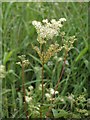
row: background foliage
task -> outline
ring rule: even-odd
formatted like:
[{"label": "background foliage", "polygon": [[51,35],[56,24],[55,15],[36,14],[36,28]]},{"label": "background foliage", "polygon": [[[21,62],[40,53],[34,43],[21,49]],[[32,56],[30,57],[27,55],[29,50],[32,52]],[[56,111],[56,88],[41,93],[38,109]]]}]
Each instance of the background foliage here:
[{"label": "background foliage", "polygon": [[[86,99],[88,99],[90,94],[89,93],[90,84],[89,80],[90,74],[90,59],[88,43],[88,3],[68,3],[70,2],[64,3],[32,3],[34,2],[28,3],[16,3],[10,2],[12,3],[2,3],[2,25],[3,29],[2,34],[2,59],[3,63],[6,67],[7,74],[4,80],[2,85],[3,89],[2,93],[3,99],[3,105],[2,116],[5,117],[11,117],[22,116],[20,111],[19,113],[18,110],[18,105],[22,110],[22,98],[20,102],[18,102],[17,96],[21,97],[21,93],[18,91],[20,90],[22,86],[21,75],[21,69],[16,63],[18,60],[18,55],[20,55],[25,54],[29,60],[30,61],[30,65],[28,67],[25,71],[26,75],[26,79],[25,83],[26,87],[32,84],[36,89],[36,84],[39,84],[41,77],[40,73],[41,73],[40,69],[41,67],[39,59],[37,53],[33,50],[32,49],[31,44],[35,45],[37,44],[36,40],[37,36],[35,29],[31,24],[33,20],[37,20],[40,21],[46,18],[50,20],[54,18],[58,20],[59,18],[64,17],[65,17],[67,21],[64,26],[63,29],[66,33],[67,37],[69,35],[74,35],[78,38],[74,45],[74,49],[69,52],[69,55],[67,59],[67,63],[69,64],[65,69],[65,73],[62,79],[59,87],[59,91],[62,96],[65,96],[69,94],[74,94],[76,98],[77,97],[82,94],[84,95]],[[60,73],[63,62],[57,62],[57,64],[53,57],[44,67],[45,80],[52,83],[54,87],[59,78]],[[62,53],[58,53],[58,59],[60,59],[61,54],[63,57],[63,51]],[[55,38],[57,39],[58,43],[60,43],[60,37]],[[54,109],[53,112],[54,114]]]}]

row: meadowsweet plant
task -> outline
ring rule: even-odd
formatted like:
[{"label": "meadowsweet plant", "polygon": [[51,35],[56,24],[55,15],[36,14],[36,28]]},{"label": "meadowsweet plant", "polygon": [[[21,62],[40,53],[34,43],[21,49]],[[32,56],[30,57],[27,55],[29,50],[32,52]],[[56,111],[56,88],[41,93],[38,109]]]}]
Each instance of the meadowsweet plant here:
[{"label": "meadowsweet plant", "polygon": [[[63,27],[63,25],[66,20],[65,18],[61,18],[57,21],[54,19],[52,19],[51,21],[47,21],[49,20],[47,19],[42,20],[42,22],[38,21],[32,21],[32,23],[36,29],[37,33],[37,41],[39,44],[39,46],[36,46],[32,45],[34,50],[37,52],[40,58],[42,66],[42,106],[44,102],[44,88],[43,86],[44,82],[43,77],[44,79],[44,64],[48,62],[51,57],[55,55],[55,53],[57,53],[61,51],[63,48],[66,51],[64,63],[65,65],[66,57],[69,51],[73,46],[74,41],[76,40],[75,37],[76,36],[68,37],[67,40],[64,32],[60,32],[62,27]],[[58,41],[54,41],[54,38],[60,35],[62,37],[63,45],[61,46],[56,42]],[[56,84],[55,91],[53,92],[53,96],[54,95],[59,83],[61,78],[58,81],[57,86]],[[62,70],[61,76],[62,78],[63,72]],[[45,95],[50,97],[50,95],[48,94]],[[48,48],[46,47],[47,45],[48,47]]]},{"label": "meadowsweet plant", "polygon": [[[43,77],[43,65],[56,53],[62,50],[62,47],[59,46],[59,43],[58,45],[56,41],[55,43],[49,45],[49,47],[46,51],[45,45],[46,47],[46,43],[47,45],[51,39],[52,41],[54,37],[59,35],[60,29],[63,25],[62,23],[67,20],[65,18],[61,18],[60,20],[59,18],[59,21],[54,20],[56,19],[52,19],[49,23],[48,19],[42,20],[42,22],[36,21],[32,21],[32,23],[35,27],[38,35],[37,38],[38,43],[39,41],[39,47],[37,46],[33,46],[33,49],[36,50],[36,51],[38,54],[40,58],[42,65],[42,77]],[[42,85],[42,89],[43,88],[43,84]],[[43,83],[43,78],[42,81],[42,82]],[[43,92],[42,93],[43,95]],[[43,100],[43,97],[42,98]]]},{"label": "meadowsweet plant", "polygon": [[29,65],[29,61],[27,60],[25,55],[22,55],[17,57],[20,59],[20,62],[15,63],[19,65],[20,65],[22,69],[22,84],[23,98],[24,106],[24,110],[26,114],[26,118],[28,119],[28,115],[27,108],[26,101],[29,101],[29,99],[26,95],[25,84],[25,76],[24,71],[26,66],[27,67]]},{"label": "meadowsweet plant", "polygon": [[[35,90],[32,85],[28,86],[26,90],[26,97],[25,95],[27,106],[28,104],[28,112],[30,117],[33,118],[40,118],[41,110],[41,102],[40,104],[41,100],[40,102],[41,97],[40,96],[42,89],[41,84],[39,85],[38,86]],[[54,89],[50,87],[51,88],[47,88],[44,93],[45,99],[44,105],[48,104],[47,105],[49,104],[47,103],[49,103],[56,98],[52,98],[52,94],[54,93]],[[46,106],[44,106],[45,111],[44,109],[43,112],[43,117],[45,118],[46,117],[45,114],[48,109],[48,107]],[[55,91],[55,93],[58,97],[59,92],[57,91]],[[46,86],[46,84],[44,84],[44,89]]]},{"label": "meadowsweet plant", "polygon": [[73,43],[77,40],[75,36],[68,36],[70,37],[65,36],[65,32],[61,32],[60,34],[61,34],[63,45],[64,52],[65,56],[64,54],[64,60],[61,73],[60,72],[60,77],[55,87],[55,90],[57,90],[59,84],[61,79],[64,72],[64,68],[67,63],[67,59],[66,61],[69,51],[74,48],[73,45]]},{"label": "meadowsweet plant", "polygon": [[[71,120],[72,119],[85,119],[89,120],[90,116],[90,100],[89,95],[90,97],[89,90],[90,86],[89,83],[90,69],[89,64],[90,58],[88,53],[89,53],[87,25],[87,11],[86,13],[88,7],[87,3],[83,2],[82,4],[72,2],[68,4],[60,3],[56,3],[54,4],[50,2],[45,3],[41,2],[37,3],[21,3],[19,4],[14,2],[10,3],[3,2],[1,5],[2,24],[0,28],[2,35],[2,41],[0,44],[2,49],[1,53],[2,53],[1,59],[0,72],[0,83],[2,83],[0,90],[0,94],[1,98],[0,102],[1,107],[0,115],[2,118],[24,118],[28,119],[37,118],[46,118],[49,120],[56,118]],[[79,39],[76,42],[76,36]],[[58,18],[61,16],[66,18]],[[26,54],[22,56],[21,54]],[[21,55],[19,57],[16,55]]]},{"label": "meadowsweet plant", "polygon": [[39,56],[42,63],[44,64],[56,53],[62,50],[62,46],[58,46],[60,45],[56,42],[55,42],[52,44],[50,44],[48,49],[46,51],[45,47],[47,43],[48,45],[49,41],[52,41],[54,37],[59,35],[60,29],[62,28],[63,24],[63,22],[67,21],[66,20],[65,18],[61,18],[61,19],[58,20],[60,21],[55,21],[57,20],[53,19],[49,22],[48,23],[48,19],[41,21],[43,22],[36,21],[32,21],[32,23],[35,27],[38,35],[37,37],[37,41],[38,41],[40,46],[39,47],[37,46],[33,46],[33,50],[34,48],[37,52]]}]

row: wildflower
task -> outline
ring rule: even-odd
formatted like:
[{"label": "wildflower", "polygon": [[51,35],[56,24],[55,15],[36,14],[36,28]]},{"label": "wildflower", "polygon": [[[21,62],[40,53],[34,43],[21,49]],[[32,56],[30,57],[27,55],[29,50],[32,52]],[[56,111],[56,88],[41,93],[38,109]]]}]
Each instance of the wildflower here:
[{"label": "wildflower", "polygon": [[68,99],[72,101],[74,101],[74,95],[72,94],[68,96]]},{"label": "wildflower", "polygon": [[26,102],[28,103],[32,101],[32,97],[25,96]]},{"label": "wildflower", "polygon": [[88,116],[88,111],[86,109],[82,109],[76,108],[76,111],[85,115],[86,116]]},{"label": "wildflower", "polygon": [[0,65],[0,77],[1,79],[5,78],[6,74],[5,67],[4,65]]},{"label": "wildflower", "polygon": [[51,62],[50,60],[47,64],[48,66],[52,66],[53,64],[52,60]]},{"label": "wildflower", "polygon": [[62,32],[60,33],[62,37],[65,35],[65,32]]},{"label": "wildflower", "polygon": [[59,99],[62,101],[60,102],[65,102],[63,98]]},{"label": "wildflower", "polygon": [[24,60],[22,63],[26,66],[29,64],[29,60]]},{"label": "wildflower", "polygon": [[32,93],[33,92],[28,92],[27,90],[27,94],[29,97]]},{"label": "wildflower", "polygon": [[53,95],[55,91],[54,90],[53,88],[50,88],[50,94]]},{"label": "wildflower", "polygon": [[55,90],[55,94],[58,94],[60,92],[56,91]]},{"label": "wildflower", "polygon": [[48,93],[45,94],[45,95],[48,101],[51,99],[51,95]]},{"label": "wildflower", "polygon": [[33,90],[33,86],[32,85],[27,88],[31,91]]},{"label": "wildflower", "polygon": [[84,102],[86,101],[86,97],[85,99],[84,95],[80,95],[77,99],[77,101]]},{"label": "wildflower", "polygon": [[32,26],[33,24],[36,29],[38,35],[37,38],[38,43],[39,41],[40,47],[40,48],[36,46],[33,46],[33,48],[38,54],[42,63],[44,64],[47,63],[50,58],[56,53],[62,50],[63,47],[59,47],[59,45],[60,44],[56,43],[51,44],[47,50],[47,51],[42,50],[42,45],[47,43],[48,40],[52,40],[54,37],[59,35],[60,29],[63,25],[61,22],[63,22],[67,20],[64,18],[60,19],[59,20],[59,21],[54,20],[56,19],[52,19],[49,23],[48,19],[45,19],[41,21],[43,22],[35,21],[37,20],[32,21]]},{"label": "wildflower", "polygon": [[[51,44],[48,49],[44,56],[45,56],[44,60],[44,64],[45,63],[56,53],[62,50],[62,46],[61,48],[59,48],[59,44],[55,43],[56,44]],[[42,61],[42,60],[41,59],[41,61]]]},{"label": "wildflower", "polygon": [[67,40],[64,39],[63,43],[64,42],[63,48],[64,47],[66,51],[68,51],[72,49],[73,48],[73,44],[77,39],[76,40],[75,36],[70,36],[70,38],[69,36]]},{"label": "wildflower", "polygon": [[[40,84],[38,89],[41,91],[42,89],[42,84]],[[46,84],[43,84],[44,88]]]},{"label": "wildflower", "polygon": [[51,20],[51,22],[48,22],[48,19],[45,19],[41,21],[43,22],[36,21],[32,21],[32,25],[34,25],[38,34],[38,38],[37,41],[41,44],[42,44],[46,43],[45,38],[46,40],[53,39],[54,36],[58,36],[59,30],[62,26],[63,26],[61,22],[63,22],[67,20],[65,18],[61,18],[61,19],[58,20],[60,21],[57,21],[54,19]]},{"label": "wildflower", "polygon": [[50,88],[50,93],[51,95],[56,94],[58,94],[58,91],[56,91],[52,88]]},{"label": "wildflower", "polygon": [[22,56],[18,56],[21,61],[22,62],[19,62],[15,63],[21,66],[23,63],[24,66],[28,66],[30,62],[28,62],[30,61],[25,58],[27,56],[24,55],[20,55]]},{"label": "wildflower", "polygon": [[21,61],[25,60],[26,55],[25,57],[25,55],[18,56],[19,59],[21,59]]},{"label": "wildflower", "polygon": [[21,62],[17,62],[16,64],[21,66]]},{"label": "wildflower", "polygon": [[45,19],[41,21],[44,23],[48,23],[48,19]]},{"label": "wildflower", "polygon": [[60,18],[59,21],[61,22],[65,22],[67,20],[64,18]]},{"label": "wildflower", "polygon": [[64,58],[60,57],[58,58],[58,62],[62,61],[63,59]]}]

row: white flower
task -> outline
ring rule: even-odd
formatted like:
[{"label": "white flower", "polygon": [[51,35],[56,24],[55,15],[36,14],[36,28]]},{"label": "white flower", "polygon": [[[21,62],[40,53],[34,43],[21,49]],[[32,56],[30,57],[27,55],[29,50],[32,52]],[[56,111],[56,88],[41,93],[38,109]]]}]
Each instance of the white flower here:
[{"label": "white flower", "polygon": [[33,91],[33,86],[32,85],[27,88],[31,91],[32,89]]},{"label": "white flower", "polygon": [[53,88],[50,88],[50,93],[52,96],[55,92]]},{"label": "white flower", "polygon": [[42,84],[39,85],[39,89],[41,92],[42,88]]},{"label": "white flower", "polygon": [[60,102],[64,102],[64,99],[63,98],[59,99],[62,101]]},{"label": "white flower", "polygon": [[[41,91],[42,89],[42,84],[40,84],[38,89]],[[43,84],[44,88],[46,84]]]},{"label": "white flower", "polygon": [[74,101],[74,95],[72,94],[68,96],[68,99]]},{"label": "white flower", "polygon": [[58,62],[63,60],[62,56],[61,58],[60,56],[58,59]]},{"label": "white flower", "polygon": [[59,92],[54,90],[53,88],[50,88],[50,93],[51,95],[56,94],[60,93]]},{"label": "white flower", "polygon": [[68,97],[71,101],[73,99],[72,96],[68,96]]},{"label": "white flower", "polygon": [[44,23],[48,23],[48,19],[45,19],[41,21]]},{"label": "white flower", "polygon": [[53,64],[52,60],[51,62],[50,60],[47,64],[48,66],[52,66]]},{"label": "white flower", "polygon": [[51,23],[56,23],[56,21],[57,20],[53,19],[52,18]]},{"label": "white flower", "polygon": [[51,99],[51,95],[48,93],[46,93],[45,96],[46,96],[48,101]]},{"label": "white flower", "polygon": [[66,19],[64,18],[60,18],[59,21],[62,22],[66,21]]},{"label": "white flower", "polygon": [[55,90],[55,94],[58,94],[60,92],[56,91]]},{"label": "white flower", "polygon": [[66,65],[69,65],[69,63],[67,59],[65,62]]},{"label": "white flower", "polygon": [[38,22],[35,20],[36,21],[32,21],[32,25],[36,26],[40,25],[40,22]]},{"label": "white flower", "polygon": [[15,64],[20,65],[21,65],[21,62],[18,62]]},{"label": "white flower", "polygon": [[[48,19],[46,19],[42,20],[42,23],[38,21],[32,21],[32,23],[35,27],[37,31],[39,37],[37,38],[39,39],[37,39],[40,44],[42,44],[46,43],[44,40],[44,39],[49,40],[49,39],[53,39],[53,37],[58,35],[59,33],[60,28],[63,26],[61,22],[67,20],[65,18],[61,18],[61,19],[58,20],[60,21],[57,21],[54,19],[51,20],[51,22],[48,22]],[[44,42],[41,42],[42,41]]]},{"label": "white flower", "polygon": [[0,77],[1,79],[5,78],[6,73],[5,68],[5,66],[4,65],[0,65]]},{"label": "white flower", "polygon": [[50,93],[51,95],[56,94],[58,94],[58,91],[56,91],[52,88],[50,88]]},{"label": "white flower", "polygon": [[25,96],[25,99],[27,103],[31,102],[32,101],[32,97]]}]

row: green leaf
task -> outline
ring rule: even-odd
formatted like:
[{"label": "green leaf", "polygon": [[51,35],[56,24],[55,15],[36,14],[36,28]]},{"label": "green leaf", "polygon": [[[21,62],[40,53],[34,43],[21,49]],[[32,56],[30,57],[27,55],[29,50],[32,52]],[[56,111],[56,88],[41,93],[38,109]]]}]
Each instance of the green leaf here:
[{"label": "green leaf", "polygon": [[3,95],[9,93],[7,92],[11,92],[11,89],[5,89],[7,90],[4,89],[1,94]]},{"label": "green leaf", "polygon": [[59,109],[58,118],[61,117],[68,118],[69,117],[69,113],[64,110],[60,110]]},{"label": "green leaf", "polygon": [[31,57],[36,61],[41,64],[41,61],[37,58],[31,54],[28,55]]},{"label": "green leaf", "polygon": [[13,50],[9,52],[5,52],[3,60],[3,64],[5,65],[9,60],[15,50]]},{"label": "green leaf", "polygon": [[76,62],[77,62],[85,55],[88,50],[88,47],[85,47],[76,58],[75,61]]},{"label": "green leaf", "polygon": [[44,63],[44,67],[47,72],[47,74],[51,77],[52,76],[52,72],[46,63],[45,65]]},{"label": "green leaf", "polygon": [[52,109],[53,115],[56,119],[58,115],[58,111],[54,109]]},{"label": "green leaf", "polygon": [[80,114],[72,114],[72,118],[78,119],[81,118]]}]

